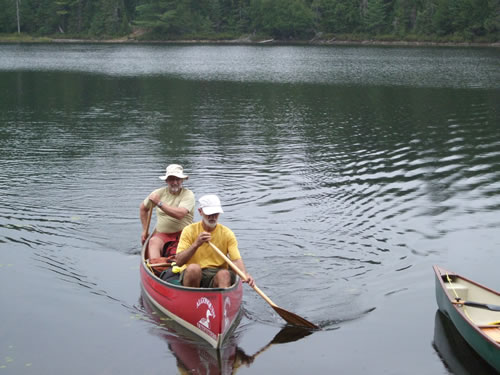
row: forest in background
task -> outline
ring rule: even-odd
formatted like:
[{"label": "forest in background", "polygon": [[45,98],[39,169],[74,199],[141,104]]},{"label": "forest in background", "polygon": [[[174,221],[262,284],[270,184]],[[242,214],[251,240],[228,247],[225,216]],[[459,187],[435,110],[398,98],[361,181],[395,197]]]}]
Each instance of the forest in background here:
[{"label": "forest in background", "polygon": [[63,38],[109,39],[131,35],[144,40],[179,40],[183,39],[210,40],[239,39],[245,36],[253,40],[269,38],[279,40],[344,39],[373,39],[381,40],[498,42],[500,38],[500,0],[175,0],[0,0],[0,34],[22,34]]}]

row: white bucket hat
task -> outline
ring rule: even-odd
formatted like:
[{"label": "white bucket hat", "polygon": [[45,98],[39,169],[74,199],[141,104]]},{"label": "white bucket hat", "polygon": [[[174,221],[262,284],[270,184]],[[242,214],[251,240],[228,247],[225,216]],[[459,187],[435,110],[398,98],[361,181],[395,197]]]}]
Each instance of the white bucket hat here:
[{"label": "white bucket hat", "polygon": [[165,176],[160,176],[158,177],[162,180],[166,180],[169,176],[174,176],[183,179],[188,179],[188,176],[183,173],[183,167],[177,164],[172,164],[167,166]]},{"label": "white bucket hat", "polygon": [[205,215],[212,215],[218,213],[223,213],[223,209],[222,209],[220,200],[219,199],[216,195],[204,195],[199,199],[200,207]]}]

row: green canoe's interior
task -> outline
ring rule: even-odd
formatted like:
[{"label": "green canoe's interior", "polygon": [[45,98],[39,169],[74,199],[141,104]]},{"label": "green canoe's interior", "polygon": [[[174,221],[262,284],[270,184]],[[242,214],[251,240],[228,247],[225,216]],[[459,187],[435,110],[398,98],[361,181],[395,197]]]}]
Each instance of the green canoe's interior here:
[{"label": "green canoe's interior", "polygon": [[[457,298],[464,302],[471,301],[489,304],[500,305],[500,296],[467,281],[453,275],[448,276],[444,275],[443,279],[446,291],[452,301],[456,301]],[[500,342],[500,312],[486,309],[478,308],[462,305],[457,305],[471,321],[496,342]]]}]

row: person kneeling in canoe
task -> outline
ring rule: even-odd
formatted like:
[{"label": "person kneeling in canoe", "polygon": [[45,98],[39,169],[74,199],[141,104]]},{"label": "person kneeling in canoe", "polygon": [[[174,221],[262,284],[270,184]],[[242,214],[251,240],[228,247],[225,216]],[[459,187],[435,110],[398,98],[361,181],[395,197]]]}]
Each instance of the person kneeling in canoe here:
[{"label": "person kneeling in canoe", "polygon": [[215,195],[205,195],[199,199],[200,206],[198,210],[202,218],[200,222],[194,223],[184,228],[180,238],[176,256],[176,266],[187,266],[180,276],[180,281],[182,285],[190,287],[212,287],[227,288],[235,282],[236,276],[233,271],[228,269],[227,263],[209,246],[209,241],[221,250],[224,254],[229,256],[233,263],[246,275],[248,284],[252,287],[255,283],[251,275],[247,273],[242,259],[238,249],[238,244],[234,233],[227,227],[218,222],[219,215],[223,212],[219,198]]},{"label": "person kneeling in canoe", "polygon": [[170,262],[174,257],[182,229],[193,222],[195,203],[195,197],[192,191],[183,187],[183,182],[189,177],[184,172],[182,166],[175,164],[167,165],[165,176],[158,177],[165,181],[167,186],[154,190],[140,205],[140,217],[143,229],[141,237],[142,245],[146,240],[148,230],[147,226],[148,220],[147,218],[149,210],[156,206],[157,210],[157,222],[154,233],[149,242],[148,252],[150,260],[160,260],[160,257],[166,257]]}]

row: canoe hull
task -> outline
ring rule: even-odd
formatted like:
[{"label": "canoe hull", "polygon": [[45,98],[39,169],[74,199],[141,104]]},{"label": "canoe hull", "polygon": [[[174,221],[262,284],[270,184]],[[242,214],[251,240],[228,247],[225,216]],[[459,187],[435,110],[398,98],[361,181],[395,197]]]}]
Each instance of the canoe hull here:
[{"label": "canoe hull", "polygon": [[436,298],[439,310],[448,317],[465,340],[488,364],[500,372],[500,344],[482,331],[480,326],[471,320],[470,315],[465,311],[463,306],[457,305],[453,303],[455,298],[454,291],[446,286],[447,275],[455,279],[458,278],[469,284],[472,287],[478,288],[494,296],[500,297],[499,293],[456,274],[447,271],[437,266],[434,266],[435,276],[435,286]]},{"label": "canoe hull", "polygon": [[489,364],[473,350],[458,331],[449,318],[440,311],[438,309],[435,314],[435,322],[433,346],[451,374],[461,375],[462,374],[494,374],[495,372]]},{"label": "canoe hull", "polygon": [[152,304],[162,312],[180,324],[205,340],[214,348],[219,348],[228,334],[232,331],[237,321],[241,309],[242,297],[242,284],[240,278],[231,288],[191,288],[173,284],[160,279],[148,268],[144,261],[146,249],[143,247],[140,271],[142,289],[144,294]]}]

